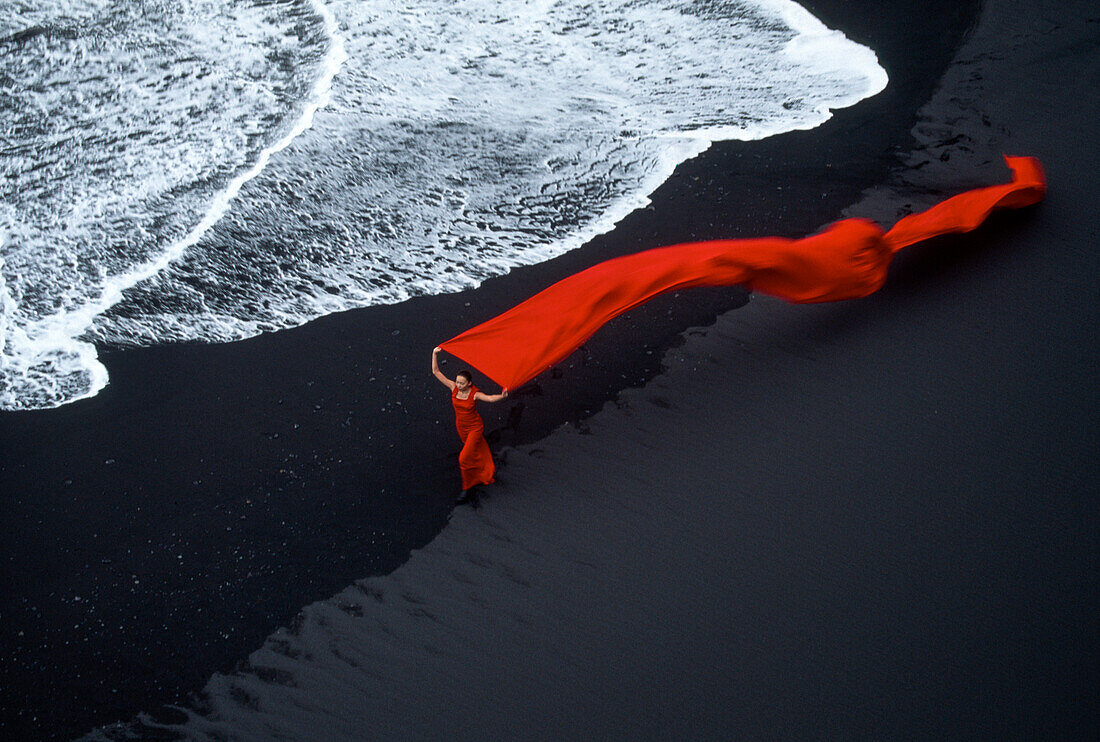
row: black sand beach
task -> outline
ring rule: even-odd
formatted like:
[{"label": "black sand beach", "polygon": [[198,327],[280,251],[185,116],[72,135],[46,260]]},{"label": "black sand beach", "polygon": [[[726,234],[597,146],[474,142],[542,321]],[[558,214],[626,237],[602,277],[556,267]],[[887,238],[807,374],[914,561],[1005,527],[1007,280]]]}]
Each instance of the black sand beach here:
[{"label": "black sand beach", "polygon": [[[183,736],[202,739],[771,738],[1086,739],[1097,724],[1096,226],[1098,15],[1089,3],[967,4],[891,1],[866,9],[839,2],[805,3],[825,23],[874,49],[892,79],[888,89],[817,128],[759,142],[722,144],[679,168],[646,208],[573,254],[490,281],[477,290],[334,315],[295,329],[223,346],[184,345],[104,353],[112,382],[99,396],[52,411],[0,414],[1,563],[0,734],[11,739],[69,738],[145,711],[153,715],[101,735]],[[1051,194],[1037,208],[998,216],[976,233],[917,246],[900,255],[882,292],[859,302],[799,307],[734,290],[668,296],[616,321],[560,367],[484,414],[502,471],[475,508],[452,509],[458,487],[457,446],[446,393],[427,372],[431,347],[568,274],[611,256],[690,239],[808,233],[844,214],[888,221],[948,194],[1006,179],[1001,153],[1036,155],[1046,166]]]}]

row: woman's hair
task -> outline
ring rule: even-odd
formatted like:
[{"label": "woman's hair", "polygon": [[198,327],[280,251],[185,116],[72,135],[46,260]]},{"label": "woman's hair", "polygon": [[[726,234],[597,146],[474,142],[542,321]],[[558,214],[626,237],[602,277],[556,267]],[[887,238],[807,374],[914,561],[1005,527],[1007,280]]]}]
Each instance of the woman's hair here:
[{"label": "woman's hair", "polygon": [[456,378],[459,377],[465,377],[467,381],[472,382],[472,375],[470,371],[466,370],[461,370],[456,374]]}]

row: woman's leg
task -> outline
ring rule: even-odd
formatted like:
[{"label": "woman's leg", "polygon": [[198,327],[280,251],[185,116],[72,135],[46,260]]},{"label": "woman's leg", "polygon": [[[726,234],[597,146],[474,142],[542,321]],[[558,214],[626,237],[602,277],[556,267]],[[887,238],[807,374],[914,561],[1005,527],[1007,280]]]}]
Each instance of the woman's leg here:
[{"label": "woman's leg", "polygon": [[482,430],[475,430],[468,433],[465,438],[463,447],[459,455],[459,463],[462,476],[462,490],[467,490],[474,486],[493,483],[495,475],[495,467],[490,450]]}]

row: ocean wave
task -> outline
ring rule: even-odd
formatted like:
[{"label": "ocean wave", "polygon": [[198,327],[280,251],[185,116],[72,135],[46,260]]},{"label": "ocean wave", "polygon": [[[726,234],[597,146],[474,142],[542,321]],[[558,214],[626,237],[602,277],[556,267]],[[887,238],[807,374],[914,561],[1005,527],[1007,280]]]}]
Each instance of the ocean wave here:
[{"label": "ocean wave", "polygon": [[[10,22],[30,28],[3,37],[11,53],[5,57],[0,82],[11,94],[0,108],[5,139],[0,150],[5,185],[0,203],[0,409],[46,408],[96,394],[108,381],[86,332],[98,315],[123,300],[123,291],[162,272],[221,218],[242,184],[259,173],[271,156],[309,126],[316,109],[326,101],[333,74],[344,56],[331,14],[322,5],[301,2],[145,3],[136,8],[107,2],[71,2],[45,10],[25,10]],[[62,34],[47,31],[57,26],[70,30]]]},{"label": "ocean wave", "polygon": [[[829,30],[792,2],[441,2],[330,1],[313,7],[320,26],[278,4],[284,23],[264,19],[267,40],[279,29],[298,43],[260,79],[277,80],[282,69],[296,82],[298,94],[284,100],[286,111],[309,110],[308,131],[287,114],[271,119],[271,107],[251,106],[237,129],[226,128],[197,146],[208,173],[198,178],[165,178],[159,164],[111,186],[124,195],[109,204],[34,222],[16,206],[0,214],[10,239],[3,253],[8,298],[0,326],[5,327],[0,407],[48,407],[95,393],[106,377],[94,356],[95,344],[126,346],[189,340],[228,341],[301,324],[324,314],[423,294],[462,290],[518,265],[536,263],[581,245],[639,207],[677,165],[721,139],[754,139],[822,124],[834,110],[880,91],[887,81],[872,52]],[[240,138],[239,129],[264,133],[263,143],[227,151],[221,136]],[[313,31],[291,33],[290,17]],[[22,44],[40,43],[50,35],[38,34]],[[45,133],[32,146],[48,150]],[[119,133],[101,126],[100,137]]]}]

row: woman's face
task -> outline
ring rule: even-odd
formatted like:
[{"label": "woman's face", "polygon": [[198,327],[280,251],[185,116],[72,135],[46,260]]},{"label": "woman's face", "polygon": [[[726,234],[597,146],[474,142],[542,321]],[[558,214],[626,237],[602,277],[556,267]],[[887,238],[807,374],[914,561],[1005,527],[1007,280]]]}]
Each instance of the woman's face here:
[{"label": "woman's face", "polygon": [[463,391],[467,389],[470,385],[470,380],[464,376],[460,375],[456,377],[456,386],[459,391]]}]

